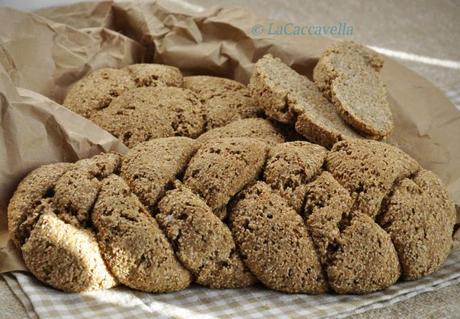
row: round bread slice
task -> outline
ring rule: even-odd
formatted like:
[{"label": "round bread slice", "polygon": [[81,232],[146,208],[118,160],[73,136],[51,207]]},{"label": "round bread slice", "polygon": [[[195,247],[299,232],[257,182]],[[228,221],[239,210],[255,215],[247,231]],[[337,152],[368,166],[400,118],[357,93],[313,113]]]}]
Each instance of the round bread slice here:
[{"label": "round bread slice", "polygon": [[67,108],[87,118],[89,118],[102,109],[106,108],[111,102],[115,98],[119,96],[126,91],[135,87],[135,84],[127,72],[123,70],[108,68],[104,68],[95,71],[83,78],[73,85],[67,94],[63,104]]},{"label": "round bread slice", "polygon": [[191,91],[186,89],[171,87],[143,87],[130,90],[126,92],[118,98],[112,101],[108,107],[93,115],[90,119],[103,128],[107,130],[129,147],[132,147],[141,142],[157,138],[175,136],[184,136],[194,138],[199,136],[204,130],[205,122],[203,109],[201,103]]},{"label": "round bread slice", "polygon": [[301,217],[287,203],[283,198],[272,192],[269,186],[262,182],[259,182],[245,190],[231,211],[230,217],[233,236],[248,268],[264,285],[272,289],[292,293],[309,293],[313,294],[322,293],[327,290],[327,284],[322,271],[318,256],[317,256],[311,239]]},{"label": "round bread slice", "polygon": [[307,182],[320,173],[322,166],[327,154],[327,150],[321,146],[302,141],[295,141],[276,145],[270,149],[266,166],[265,166],[263,178],[267,184],[271,186],[273,190],[286,200],[295,210],[299,212],[303,206]]},{"label": "round bread slice", "polygon": [[344,120],[365,135],[379,139],[389,135],[394,125],[385,87],[377,72],[383,64],[383,60],[379,59],[366,48],[350,41],[339,42],[339,43],[324,53],[319,60],[314,70],[314,79],[318,86],[333,103]]},{"label": "round bread slice", "polygon": [[184,137],[170,137],[166,138],[155,139],[138,145],[130,150],[123,158],[121,170],[121,175],[126,181],[132,190],[146,207],[153,211],[158,201],[164,196],[167,189],[171,187],[178,176],[182,174],[197,148],[196,142],[192,139]]},{"label": "round bread slice", "polygon": [[270,144],[275,144],[284,142],[284,138],[280,130],[269,120],[258,118],[251,118],[234,121],[222,127],[216,128],[208,131],[201,135],[197,140],[201,143],[205,143],[214,139],[235,137],[242,138],[255,138],[263,140]]},{"label": "round bread slice", "polygon": [[179,69],[175,67],[167,65],[157,64],[135,64],[127,66],[123,69],[127,71],[137,87],[146,87],[166,86],[181,87],[183,83],[183,78],[181,73]]},{"label": "round bread slice", "polygon": [[203,198],[209,207],[214,211],[222,209],[236,193],[243,189],[247,184],[255,180],[262,171],[268,149],[266,143],[257,139],[241,138],[227,138],[210,141],[204,145],[198,150],[189,163],[183,179],[184,185]]},{"label": "round bread slice", "polygon": [[419,164],[408,155],[401,150],[391,145],[385,143],[369,140],[354,140],[352,141],[343,141],[336,144],[329,153],[326,160],[326,168],[334,177],[338,182],[348,190],[354,202],[353,210],[366,214],[373,218],[375,218],[379,212],[382,202],[390,191],[396,181],[409,176],[417,172],[420,168]]},{"label": "round bread slice", "polygon": [[157,220],[175,249],[176,255],[183,265],[192,272],[198,284],[213,288],[238,288],[250,286],[255,282],[255,278],[244,265],[236,249],[230,230],[197,195],[193,194],[189,189],[176,183],[176,189],[169,191],[159,204],[159,211],[156,215]]},{"label": "round bread slice", "polygon": [[448,197],[447,191],[437,176],[428,170],[421,170],[412,179],[406,178],[401,180],[394,188],[385,210],[378,221],[386,231],[390,234],[398,253],[402,268],[403,278],[413,280],[436,271],[446,259],[451,249],[453,228],[456,218],[456,213],[454,205]]},{"label": "round bread slice", "polygon": [[232,122],[240,119],[258,117],[263,113],[260,107],[255,104],[246,86],[236,81],[224,78],[211,76],[189,76],[184,78],[184,87],[189,89],[195,92],[203,104],[206,111],[207,126],[207,130],[214,128],[223,126]]},{"label": "round bread slice", "polygon": [[97,239],[104,259],[110,270],[119,281],[127,286],[141,291],[158,293],[175,291],[185,289],[191,283],[191,275],[179,262],[174,255],[174,251],[159,227],[155,219],[151,217],[145,208],[131,191],[123,179],[115,175],[111,175],[102,181],[101,189],[92,214],[92,220],[96,230]]},{"label": "round bread slice", "polygon": [[251,94],[258,104],[263,107],[265,112],[270,117],[285,124],[295,124],[295,129],[308,140],[326,147],[331,147],[335,142],[349,138],[360,138],[341,118],[332,104],[323,96],[314,83],[296,72],[280,60],[268,54],[257,61],[249,86]]},{"label": "round bread slice", "polygon": [[40,216],[38,220],[21,250],[27,268],[41,281],[57,289],[70,292],[78,292],[103,289],[108,289],[116,285],[116,281],[108,270],[104,261],[101,256],[99,247],[93,233],[87,229],[78,228],[66,223],[54,214],[54,209],[49,198],[40,205]]}]

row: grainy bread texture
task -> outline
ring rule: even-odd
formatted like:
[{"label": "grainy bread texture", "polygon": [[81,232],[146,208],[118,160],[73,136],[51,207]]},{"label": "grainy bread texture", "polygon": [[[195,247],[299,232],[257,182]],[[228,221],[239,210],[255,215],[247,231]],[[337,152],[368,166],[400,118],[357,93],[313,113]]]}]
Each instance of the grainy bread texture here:
[{"label": "grainy bread texture", "polygon": [[391,236],[399,255],[404,279],[415,279],[433,272],[447,257],[450,251],[452,243],[452,230],[451,225],[455,223],[456,217],[455,207],[449,199],[446,191],[438,177],[430,171],[420,170],[412,179],[408,178],[403,179],[394,187],[392,196],[387,205],[386,210],[381,217],[380,222],[384,228]]},{"label": "grainy bread texture", "polygon": [[96,156],[88,160],[83,160],[74,164],[61,163],[44,166],[34,171],[24,179],[10,203],[9,212],[10,223],[9,227],[17,246],[21,249],[24,260],[27,266],[37,278],[57,288],[67,291],[78,291],[104,289],[114,286],[116,282],[112,275],[107,269],[104,261],[101,256],[98,244],[93,233],[88,228],[88,218],[100,187],[99,179],[117,170],[119,163],[119,156],[111,153]]},{"label": "grainy bread texture", "polygon": [[[384,87],[378,74],[384,61],[371,50],[345,40],[324,53],[314,71],[315,84],[276,58],[266,55],[257,62],[248,87],[232,80],[208,76],[183,77],[178,68],[153,64],[138,64],[119,69],[101,69],[84,78],[72,87],[63,104],[106,129],[131,148],[126,155],[102,154],[78,162],[46,165],[31,172],[19,185],[8,206],[8,228],[14,243],[21,251],[26,265],[39,280],[58,289],[75,292],[110,288],[120,283],[137,290],[155,293],[170,292],[187,288],[193,282],[212,288],[237,288],[249,286],[259,281],[269,288],[285,292],[318,294],[326,292],[364,294],[387,288],[400,279],[411,280],[435,272],[443,263],[451,250],[455,211],[442,183],[432,172],[425,170],[411,157],[393,146],[364,138],[381,139],[388,135],[393,125]],[[299,140],[301,135],[318,145]]]},{"label": "grainy bread texture", "polygon": [[[236,193],[243,189],[247,184],[255,180],[262,171],[268,149],[266,144],[259,140],[246,138],[229,138],[225,139],[219,139],[208,142],[199,149],[189,163],[185,172],[184,179],[184,184],[203,198],[208,205],[213,211],[222,213],[222,209]],[[221,215],[220,218],[225,218],[225,215]]]},{"label": "grainy bread texture", "polygon": [[88,118],[97,113],[98,111],[107,107],[113,99],[119,96],[126,91],[135,87],[134,81],[130,78],[125,70],[107,68],[103,68],[93,72],[73,85],[67,94],[63,104],[65,106],[76,113]]},{"label": "grainy bread texture", "polygon": [[137,87],[141,87],[146,86],[151,87],[162,86],[166,86],[181,87],[183,84],[183,78],[181,73],[179,69],[175,67],[166,65],[156,64],[134,64],[128,66],[123,69],[127,71]]},{"label": "grainy bread texture", "polygon": [[153,210],[159,199],[164,196],[167,189],[171,187],[176,178],[183,173],[189,161],[195,152],[197,148],[196,142],[190,138],[182,137],[171,137],[167,138],[156,139],[138,145],[132,149],[124,156],[121,171],[121,175],[127,182],[133,191],[140,199],[144,205]]},{"label": "grainy bread texture", "polygon": [[342,219],[342,215],[347,216],[351,209],[352,204],[352,200],[348,193],[333,177],[329,172],[326,171],[321,173],[315,180],[306,185],[305,195],[305,201],[302,213],[314,241],[317,252],[323,265],[327,265],[327,263],[330,258],[329,252],[335,248],[336,242],[340,235],[340,230],[338,226]]},{"label": "grainy bread texture", "polygon": [[368,136],[378,139],[388,136],[393,128],[392,113],[388,102],[386,90],[378,72],[383,65],[383,61],[377,54],[362,46],[350,41],[341,41],[323,53],[314,69],[314,79],[316,84],[333,103],[344,120],[359,131]]},{"label": "grainy bread texture", "polygon": [[11,239],[17,247],[21,247],[25,242],[39,217],[42,209],[37,208],[40,204],[48,198],[53,197],[54,187],[57,181],[63,174],[75,165],[68,163],[59,163],[57,164],[51,164],[42,166],[32,171],[21,181],[9,203],[8,210],[8,228]]},{"label": "grainy bread texture", "polygon": [[180,88],[159,86],[157,87],[143,87],[130,90],[111,102],[110,105],[92,116],[91,120],[117,137],[125,143],[128,147],[132,147],[141,142],[157,138],[173,136],[184,136],[194,138],[198,137],[204,130],[205,122],[203,109],[201,104],[194,94],[189,90]]},{"label": "grainy bread texture", "polygon": [[265,168],[264,173],[264,181],[268,184],[282,197],[287,200],[290,205],[298,211],[303,207],[307,184],[312,178],[319,174],[327,154],[327,150],[321,146],[301,141],[295,142],[291,142],[279,144],[271,148]]},{"label": "grainy bread texture", "polygon": [[223,126],[237,120],[247,118],[258,117],[262,114],[262,110],[254,102],[246,86],[234,80],[211,76],[190,76],[184,78],[184,87],[189,89],[195,92],[204,106],[206,114],[207,126],[208,130],[214,128]]},{"label": "grainy bread texture", "polygon": [[120,282],[132,288],[149,292],[166,292],[184,289],[191,283],[191,275],[178,261],[170,244],[154,219],[131,191],[125,181],[119,176],[111,175],[102,182],[102,186],[92,216],[102,254],[110,270]]},{"label": "grainy bread texture", "polygon": [[27,240],[21,249],[25,264],[35,277],[53,287],[66,291],[75,292],[91,290],[108,289],[116,285],[116,281],[107,268],[105,262],[101,256],[99,246],[93,233],[86,229],[80,229],[66,223],[54,214],[52,206],[44,203],[41,205],[41,214]]},{"label": "grainy bread texture", "polygon": [[264,110],[267,116],[282,123],[295,125],[295,130],[312,142],[328,147],[332,146],[335,142],[349,138],[360,138],[341,118],[335,108],[321,93],[314,83],[304,76],[300,75],[279,59],[268,54],[257,61],[249,86],[251,94],[255,100]]},{"label": "grainy bread texture", "polygon": [[[69,91],[63,104],[70,109],[94,122],[118,138],[130,148],[141,142],[163,137],[182,136],[196,138],[205,132],[211,130],[202,140],[212,137],[259,137],[275,143],[279,141],[275,131],[280,132],[279,128],[270,128],[268,122],[239,122],[244,119],[268,116],[272,119],[295,128],[300,135],[313,142],[329,148],[338,141],[354,138],[369,138],[380,139],[388,135],[393,125],[384,87],[377,73],[384,61],[375,53],[350,41],[343,41],[326,52],[315,69],[316,83],[323,92],[333,103],[329,102],[314,83],[296,72],[277,58],[267,55],[257,61],[249,87],[230,79],[202,75],[183,77],[179,69],[171,66],[156,64],[133,64],[120,69],[105,68],[95,71],[77,82]],[[289,130],[287,139],[295,135]],[[352,125],[360,134],[356,133],[348,124]],[[226,127],[236,121],[240,123]],[[212,129],[225,127],[218,131]],[[260,128],[251,128],[252,124]]]},{"label": "grainy bread texture", "polygon": [[232,210],[231,221],[232,232],[245,261],[249,268],[263,284],[270,288],[291,293],[321,293],[326,291],[327,285],[312,241],[300,215],[296,213],[294,209],[289,206],[285,200],[273,192],[268,185],[262,182],[258,182],[244,191],[241,197]]},{"label": "grainy bread texture", "polygon": [[107,107],[113,99],[121,95],[125,92],[138,87],[150,86],[154,87],[159,86],[182,86],[183,80],[182,75],[178,69],[171,66],[156,64],[134,64],[121,69],[105,68],[94,71],[74,84],[69,91],[63,103],[69,109],[87,118],[90,118],[99,111]]},{"label": "grainy bread texture", "polygon": [[454,206],[441,182],[432,172],[422,169],[417,162],[395,147],[378,141],[355,139],[338,142],[330,149],[303,141],[268,144],[261,138],[229,137],[197,141],[184,137],[168,137],[142,143],[130,150],[126,155],[104,154],[72,164],[61,163],[44,166],[34,171],[21,182],[8,207],[9,229],[14,242],[21,251],[27,266],[38,279],[56,288],[67,291],[80,291],[110,288],[119,282],[132,288],[149,292],[167,292],[186,288],[193,280],[199,284],[215,288],[247,287],[258,280],[269,288],[290,293],[368,293],[389,287],[399,279],[412,280],[431,273],[440,268],[450,252],[455,218]]},{"label": "grainy bread texture", "polygon": [[100,188],[100,180],[119,170],[120,164],[120,158],[118,154],[107,153],[109,154],[97,155],[90,159],[82,160],[76,163],[74,167],[62,175],[56,183],[54,187],[54,205],[57,210],[57,215],[66,222],[75,226],[88,227],[91,221],[91,212],[99,192]]},{"label": "grainy bread texture", "polygon": [[330,284],[334,291],[341,293],[368,293],[391,285],[400,277],[400,267],[397,255],[389,235],[368,216],[352,211],[352,200],[348,193],[333,177],[329,172],[323,172],[316,180],[308,185],[304,214],[307,225],[314,242],[322,264],[326,272]]},{"label": "grainy bread texture", "polygon": [[[263,139],[268,143],[276,143],[284,141],[285,132],[269,121],[264,119],[262,108],[255,103],[246,86],[233,80],[210,76],[191,76],[183,78],[179,69],[171,66],[156,64],[133,64],[120,69],[107,68],[98,70],[81,79],[70,89],[64,102],[64,106],[94,122],[118,138],[126,145],[131,148],[141,142],[163,137],[182,136],[196,138],[202,135],[201,141],[221,137],[255,137]],[[203,134],[208,130],[210,134]]]},{"label": "grainy bread texture", "polygon": [[374,218],[379,212],[382,202],[391,190],[395,182],[403,178],[408,177],[417,172],[420,168],[418,163],[408,155],[399,149],[386,143],[379,143],[369,140],[364,140],[359,143],[346,141],[336,144],[328,155],[326,161],[326,167],[332,174],[347,190],[350,194],[353,200],[353,208],[358,211]]},{"label": "grainy bread texture", "polygon": [[[255,104],[246,86],[230,79],[208,76],[189,76],[184,79],[179,69],[171,66],[156,64],[133,64],[120,69],[107,68],[98,70],[81,79],[69,91],[63,103],[69,109],[91,120],[118,138],[130,148],[141,142],[156,138],[178,136],[196,138],[206,131],[225,126],[235,121],[251,118],[257,118],[263,115],[261,108]],[[264,123],[260,122],[242,122],[234,126],[210,133],[210,136],[231,137],[251,137],[255,136],[266,139],[270,143],[284,140],[278,129],[268,122]]]},{"label": "grainy bread texture", "polygon": [[397,254],[388,234],[369,217],[367,215],[357,214],[348,221],[349,225],[343,226],[339,239],[337,241],[337,251],[331,253],[330,260],[327,265],[327,275],[331,286],[335,292],[342,293],[355,293],[359,294],[372,292],[394,284],[398,279],[400,275],[400,267]]},{"label": "grainy bread texture", "polygon": [[239,137],[244,138],[255,138],[260,139],[270,144],[284,143],[285,139],[280,129],[274,125],[271,121],[259,118],[251,118],[249,119],[244,119],[235,121],[222,127],[209,130],[200,136],[197,140],[201,143],[219,138]]},{"label": "grainy bread texture", "polygon": [[247,270],[238,253],[230,230],[212,211],[206,203],[186,187],[178,183],[176,189],[169,191],[159,204],[159,212],[156,216],[159,223],[164,230],[168,238],[172,242],[179,260],[194,274],[197,283],[214,288],[236,288],[249,286],[255,282],[255,277]]}]

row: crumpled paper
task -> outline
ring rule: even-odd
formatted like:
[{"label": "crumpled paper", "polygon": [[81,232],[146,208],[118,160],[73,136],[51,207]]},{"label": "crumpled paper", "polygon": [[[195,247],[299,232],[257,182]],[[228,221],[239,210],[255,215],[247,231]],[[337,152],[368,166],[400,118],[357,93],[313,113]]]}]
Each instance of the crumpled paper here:
[{"label": "crumpled paper", "polygon": [[[16,252],[9,242],[6,225],[6,208],[10,197],[20,180],[31,170],[45,163],[61,161],[73,161],[105,151],[126,152],[126,147],[104,130],[60,105],[69,87],[91,71],[104,67],[120,67],[134,63],[147,62],[165,63],[179,67],[186,74],[208,74],[222,76],[248,83],[255,61],[267,53],[277,56],[299,72],[310,77],[321,52],[334,43],[333,39],[310,36],[286,36],[255,35],[250,32],[252,25],[269,23],[239,8],[211,8],[204,12],[194,13],[165,6],[153,1],[101,1],[40,10],[34,13],[26,13],[6,8],[0,8],[0,107],[0,272],[25,269]],[[397,145],[419,161],[426,168],[432,170],[442,178],[456,204],[460,206],[460,148],[458,144],[460,133],[460,111],[431,83],[391,59],[386,59],[381,75],[387,86],[396,126],[389,142]]]}]

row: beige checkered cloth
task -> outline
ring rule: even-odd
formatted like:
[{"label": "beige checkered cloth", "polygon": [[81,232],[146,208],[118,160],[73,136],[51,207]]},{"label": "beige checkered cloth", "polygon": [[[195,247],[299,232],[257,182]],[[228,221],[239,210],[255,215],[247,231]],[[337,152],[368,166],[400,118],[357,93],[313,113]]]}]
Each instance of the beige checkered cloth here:
[{"label": "beige checkered cloth", "polygon": [[97,318],[182,318],[186,319],[235,318],[251,318],[255,319],[270,318],[340,318],[378,308],[404,300],[421,293],[460,282],[460,249],[456,249],[451,254],[444,266],[436,273],[416,281],[401,282],[383,291],[363,296],[353,295],[307,295],[278,293],[259,286],[241,289],[216,290],[195,286],[180,292],[158,295],[139,292],[120,287],[105,291],[75,294],[64,293],[40,284],[32,275],[18,272],[4,275],[6,282],[24,305],[30,317],[51,319],[58,318],[92,319]]},{"label": "beige checkered cloth", "polygon": [[[412,297],[416,295],[460,282],[460,247],[456,248],[440,270],[433,274],[417,281],[401,282],[383,291],[363,296],[353,295],[320,295],[316,296],[295,294],[284,294],[269,290],[259,286],[243,289],[216,290],[195,286],[180,292],[158,295],[139,292],[121,287],[105,291],[75,294],[64,293],[42,285],[32,275],[18,272],[3,275],[10,288],[22,302],[30,318],[63,319],[68,318],[81,319],[108,318],[112,319],[125,318],[182,318],[186,319],[237,318],[261,319],[272,318],[341,318],[386,306]],[[446,93],[460,109],[460,89]]]}]

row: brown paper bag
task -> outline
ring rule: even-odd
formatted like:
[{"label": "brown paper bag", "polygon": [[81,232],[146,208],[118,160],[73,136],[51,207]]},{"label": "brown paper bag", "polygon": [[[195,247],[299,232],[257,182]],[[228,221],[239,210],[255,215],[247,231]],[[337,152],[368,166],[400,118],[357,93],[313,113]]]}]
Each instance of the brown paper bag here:
[{"label": "brown paper bag", "polygon": [[[333,43],[332,39],[309,36],[253,36],[250,31],[254,24],[268,24],[267,20],[260,19],[239,8],[212,8],[202,13],[191,13],[165,7],[155,2],[120,2],[102,1],[41,10],[35,14],[0,8],[0,19],[3,23],[0,33],[0,84],[2,124],[0,139],[0,183],[2,191],[0,197],[0,272],[24,269],[11,247],[7,245],[6,216],[7,203],[19,180],[30,170],[44,163],[60,161],[71,161],[109,150],[123,152],[127,149],[108,133],[59,105],[71,85],[86,74],[101,67],[119,67],[138,62],[157,62],[177,66],[187,74],[209,74],[223,76],[247,83],[255,61],[266,53],[272,53],[301,73],[311,77],[313,68],[321,52]],[[460,135],[460,113],[434,85],[391,59],[386,59],[382,74],[387,86],[397,128],[390,140],[418,160],[424,167],[437,173],[445,183],[456,204],[460,206],[460,148],[457,139]]]}]

